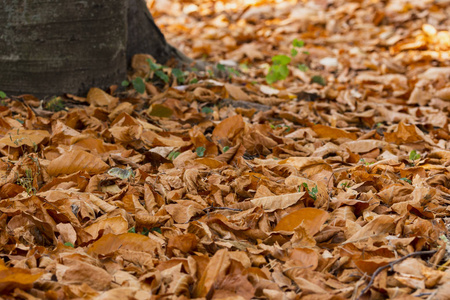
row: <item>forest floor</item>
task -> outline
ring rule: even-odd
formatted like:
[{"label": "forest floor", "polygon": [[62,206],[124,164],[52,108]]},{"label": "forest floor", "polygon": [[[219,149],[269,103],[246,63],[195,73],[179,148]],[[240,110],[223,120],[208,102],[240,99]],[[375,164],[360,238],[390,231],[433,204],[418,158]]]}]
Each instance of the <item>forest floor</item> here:
[{"label": "forest floor", "polygon": [[450,208],[450,1],[413,0],[217,1],[159,1],[149,1],[150,9],[167,40],[191,58],[210,61],[225,77],[216,76],[214,70],[187,72],[156,64],[146,55],[135,56],[125,92],[106,92],[93,87],[86,98],[69,95],[51,100],[42,107],[38,98],[28,95],[14,101],[5,96],[0,107],[0,258],[0,293],[3,299],[323,299],[449,299],[450,291]]}]

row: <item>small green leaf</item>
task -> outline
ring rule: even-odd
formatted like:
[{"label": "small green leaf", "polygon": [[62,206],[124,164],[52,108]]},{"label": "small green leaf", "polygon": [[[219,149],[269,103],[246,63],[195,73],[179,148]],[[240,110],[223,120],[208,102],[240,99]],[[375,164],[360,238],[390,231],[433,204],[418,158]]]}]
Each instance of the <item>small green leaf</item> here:
[{"label": "small green leaf", "polygon": [[271,84],[279,80],[278,77],[278,75],[276,73],[272,72],[269,71],[269,72],[266,77],[266,80],[268,84]]},{"label": "small green leaf", "polygon": [[220,71],[221,71],[225,72],[226,70],[225,66],[222,64],[218,63],[217,65],[217,69]]},{"label": "small green leaf", "polygon": [[166,83],[170,82],[169,81],[169,79],[168,75],[161,70],[156,70],[155,73],[156,76],[158,77]]},{"label": "small green leaf", "polygon": [[155,227],[150,230],[153,232],[159,232],[157,233],[162,234],[161,228],[159,227]]},{"label": "small green leaf", "polygon": [[174,151],[170,152],[167,158],[170,160],[172,160],[177,159],[175,158],[181,154],[181,153],[177,151]]},{"label": "small green leaf", "polygon": [[299,70],[305,72],[309,70],[309,68],[304,64],[299,64],[298,67]]},{"label": "small green leaf", "polygon": [[412,184],[412,181],[410,179],[406,178],[401,178],[399,179],[409,183],[410,184]]},{"label": "small green leaf", "polygon": [[245,63],[243,63],[239,65],[239,68],[242,70],[246,70],[244,71],[249,70],[249,66]]},{"label": "small green leaf", "polygon": [[181,69],[174,68],[173,70],[172,68],[172,73],[176,78],[178,83],[184,83],[185,80],[183,71],[179,70]]},{"label": "small green leaf", "polygon": [[313,83],[317,83],[323,86],[326,86],[326,82],[324,78],[323,77],[319,75],[314,75],[316,76],[313,76],[311,80],[312,80]]},{"label": "small green leaf", "polygon": [[136,77],[136,78],[132,80],[132,83],[134,88],[138,93],[143,94],[144,94],[145,90],[145,85],[144,80],[140,77]]},{"label": "small green leaf", "polygon": [[234,68],[230,67],[228,67],[227,70],[229,73],[239,77],[241,74],[239,71]]},{"label": "small green leaf", "polygon": [[147,59],[147,61],[151,70],[154,71],[162,69],[162,66],[160,64],[154,63],[151,59]]},{"label": "small green leaf", "polygon": [[309,55],[311,53],[308,51],[302,51],[303,54]]},{"label": "small green leaf", "polygon": [[298,54],[298,51],[294,48],[292,48],[291,51],[291,56],[294,57]]},{"label": "small green leaf", "polygon": [[230,147],[229,146],[225,146],[224,148],[223,146],[222,152],[224,153],[228,151]]},{"label": "small green leaf", "polygon": [[124,80],[123,82],[122,80],[121,86],[126,87],[130,85],[130,82],[126,80]]},{"label": "small green leaf", "polygon": [[133,227],[129,229],[128,232],[129,233],[136,233],[135,228],[136,227]]},{"label": "small green leaf", "polygon": [[421,157],[420,153],[416,153],[418,152],[416,150],[412,150],[409,155],[409,158],[412,162],[413,161],[420,159]]},{"label": "small green leaf", "polygon": [[193,84],[198,83],[198,79],[197,78],[193,78],[189,83],[189,84]]},{"label": "small green leaf", "polygon": [[277,81],[286,79],[289,74],[289,70],[287,66],[288,65],[278,65],[276,64],[271,66],[268,73],[266,77],[266,81],[270,84],[271,84]]},{"label": "small green leaf", "polygon": [[294,39],[292,43],[293,46],[299,48],[303,47],[304,45],[304,41],[302,40]]},{"label": "small green leaf", "polygon": [[150,232],[150,230],[145,227],[144,227],[141,233],[143,235],[148,236],[148,235]]},{"label": "small green leaf", "polygon": [[64,245],[70,247],[74,248],[74,245],[72,243],[68,242],[64,243]]},{"label": "small green leaf", "polygon": [[206,150],[206,148],[202,146],[201,147],[197,147],[195,151],[199,157],[203,157]]},{"label": "small green leaf", "polygon": [[202,108],[201,111],[202,113],[207,114],[213,113],[215,111],[211,108],[206,106]]},{"label": "small green leaf", "polygon": [[7,97],[6,93],[5,93],[2,91],[0,91],[0,97],[1,99],[5,99]]},{"label": "small green leaf", "polygon": [[289,56],[283,55],[277,55],[273,57],[272,56],[272,60],[274,64],[283,65],[287,65],[291,62],[291,58]]}]

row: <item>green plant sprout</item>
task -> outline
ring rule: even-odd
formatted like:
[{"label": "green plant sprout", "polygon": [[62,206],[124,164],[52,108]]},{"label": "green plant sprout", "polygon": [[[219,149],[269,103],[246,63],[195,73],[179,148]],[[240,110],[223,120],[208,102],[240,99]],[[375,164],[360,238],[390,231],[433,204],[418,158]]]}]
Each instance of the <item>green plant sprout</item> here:
[{"label": "green plant sprout", "polygon": [[[147,61],[150,67],[150,70],[158,77],[166,83],[170,82],[169,81],[169,76],[162,70],[168,67],[161,65],[157,63],[155,63],[150,59],[145,60]],[[152,77],[151,75],[150,77]]]},{"label": "green plant sprout", "polygon": [[419,154],[416,150],[412,150],[409,154],[409,160],[410,160],[412,165],[415,166],[415,161],[420,159],[421,157],[420,152]]},{"label": "green plant sprout", "polygon": [[345,182],[341,183],[341,185],[342,188],[346,188],[350,187],[350,184],[348,182]]},{"label": "green plant sprout", "polygon": [[60,97],[53,97],[50,101],[45,104],[44,108],[47,110],[55,112],[61,111],[65,108],[63,99]]},{"label": "green plant sprout", "polygon": [[[230,79],[234,76],[238,77],[242,74],[239,71],[232,67],[226,66],[220,63],[216,65],[217,69],[218,70],[227,73]],[[247,68],[248,70],[248,66],[246,66]]]},{"label": "green plant sprout", "polygon": [[33,182],[34,178],[33,173],[31,169],[26,169],[25,172],[25,177],[19,178],[17,179],[16,184],[17,184],[23,187],[29,196],[36,194],[37,191],[36,190],[33,185]]},{"label": "green plant sprout", "polygon": [[[298,48],[304,47],[304,41],[296,39],[294,39],[292,43],[293,49],[292,47],[290,51],[291,57],[286,55],[277,55],[272,57],[272,64],[269,69],[268,73],[266,76],[266,81],[268,84],[272,84],[277,81],[286,79],[289,74],[289,70],[288,66],[291,62],[291,58],[296,56],[298,53]],[[308,52],[303,51],[304,54]],[[304,70],[306,68],[302,67]]]},{"label": "green plant sprout", "polygon": [[326,81],[323,77],[319,75],[316,75],[311,78],[311,82],[321,84],[319,85],[326,86]]},{"label": "green plant sprout", "polygon": [[316,200],[317,198],[318,189],[317,185],[313,188],[310,190],[307,183],[301,183],[303,184],[300,186],[299,187],[299,192],[301,191],[301,186],[302,186],[303,186],[313,200]]},{"label": "green plant sprout", "polygon": [[181,154],[181,153],[177,151],[173,151],[171,152],[170,152],[167,158],[172,161]]},{"label": "green plant sprout", "polygon": [[288,133],[289,131],[290,133],[291,127],[289,126],[284,124],[280,124],[274,125],[270,123],[269,126],[270,124],[271,129],[283,128],[284,126],[285,130],[284,131]]},{"label": "green plant sprout", "polygon": [[210,107],[206,106],[202,108],[201,111],[202,113],[207,114],[213,113],[215,111]]},{"label": "green plant sprout", "polygon": [[205,147],[201,146],[202,147],[197,147],[195,151],[198,157],[203,157],[205,153],[206,149]]},{"label": "green plant sprout", "polygon": [[149,65],[150,71],[143,77],[139,77],[139,76],[135,78],[130,82],[127,80],[122,81],[121,85],[127,88],[131,84],[136,91],[141,94],[144,94],[145,90],[145,82],[152,80],[156,77],[162,81],[166,84],[170,82],[170,78],[169,75],[172,74],[177,82],[182,84],[185,82],[187,74],[181,70],[176,68],[171,69],[168,67],[154,62],[150,59],[146,60]]},{"label": "green plant sprout", "polygon": [[412,181],[410,179],[406,178],[401,178],[399,179],[409,183],[410,184],[412,184]]},{"label": "green plant sprout", "polygon": [[185,81],[185,74],[182,70],[175,68],[173,70],[172,68],[172,73],[175,77],[178,83],[183,84]]}]

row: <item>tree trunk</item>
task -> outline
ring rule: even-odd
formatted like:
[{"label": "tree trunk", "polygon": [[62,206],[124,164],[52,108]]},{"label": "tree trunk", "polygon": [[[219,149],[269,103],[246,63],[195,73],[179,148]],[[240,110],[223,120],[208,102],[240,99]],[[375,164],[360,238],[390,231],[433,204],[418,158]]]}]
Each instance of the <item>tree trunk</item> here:
[{"label": "tree trunk", "polygon": [[126,78],[127,63],[135,53],[148,53],[155,57],[159,62],[164,63],[172,57],[178,56],[178,51],[167,43],[163,35],[154,22],[147,8],[144,0],[87,0],[83,1],[71,0],[0,0],[0,41],[0,90],[10,95],[29,93],[39,97],[43,97],[68,93],[85,95],[90,87],[105,88],[112,84],[117,84]]}]

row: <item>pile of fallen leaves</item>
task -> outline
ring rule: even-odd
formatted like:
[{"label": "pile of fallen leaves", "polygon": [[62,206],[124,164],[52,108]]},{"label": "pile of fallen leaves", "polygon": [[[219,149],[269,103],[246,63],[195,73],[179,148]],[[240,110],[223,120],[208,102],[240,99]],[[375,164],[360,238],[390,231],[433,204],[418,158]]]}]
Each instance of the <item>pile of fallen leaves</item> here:
[{"label": "pile of fallen leaves", "polygon": [[[215,78],[213,72],[189,73],[183,85],[165,68],[167,83],[149,75],[148,56],[136,55],[129,81],[143,86],[120,93],[109,93],[93,87],[86,98],[67,95],[65,109],[56,113],[46,111],[39,100],[29,95],[3,100],[0,109],[0,292],[4,299],[256,299],[374,299],[397,298],[448,299],[450,292],[450,246],[447,226],[450,198],[450,57],[450,1],[399,0],[383,1],[235,1],[155,1],[150,7],[168,40],[194,59],[206,57],[227,67],[229,78]],[[305,42],[301,52],[291,59],[288,77],[269,86],[265,78],[275,55],[289,55],[294,40]],[[61,103],[57,97],[48,103]],[[144,74],[147,80],[135,81]]]}]

